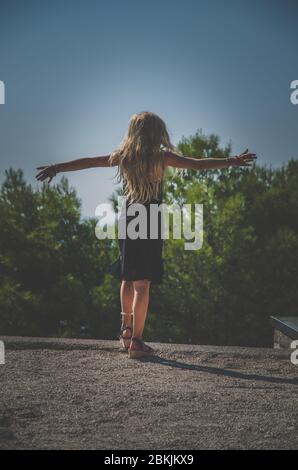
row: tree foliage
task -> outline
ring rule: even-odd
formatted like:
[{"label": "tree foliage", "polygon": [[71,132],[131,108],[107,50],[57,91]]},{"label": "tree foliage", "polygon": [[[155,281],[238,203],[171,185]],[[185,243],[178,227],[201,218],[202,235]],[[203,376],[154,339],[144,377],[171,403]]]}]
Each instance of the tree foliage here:
[{"label": "tree foliage", "polygon": [[[153,287],[146,329],[146,338],[150,340],[212,344],[267,346],[272,344],[272,332],[268,317],[273,314],[297,315],[298,293],[297,289],[298,245],[298,160],[293,159],[277,170],[255,165],[251,168],[233,168],[199,172],[170,170],[165,183],[164,200],[169,203],[202,203],[204,212],[204,235],[202,248],[195,251],[185,251],[184,240],[166,240],[164,247],[165,273],[163,284]],[[81,220],[80,201],[64,176],[58,184],[35,190],[25,182],[22,170],[8,169],[0,191],[0,331],[2,335],[18,335],[111,338],[116,338],[120,322],[119,280],[110,273],[110,265],[118,255],[117,240],[98,240],[95,235],[96,219]],[[226,157],[231,154],[231,145],[221,148],[217,135],[206,136],[199,131],[193,136],[182,139],[178,146],[182,153],[189,156]]]}]

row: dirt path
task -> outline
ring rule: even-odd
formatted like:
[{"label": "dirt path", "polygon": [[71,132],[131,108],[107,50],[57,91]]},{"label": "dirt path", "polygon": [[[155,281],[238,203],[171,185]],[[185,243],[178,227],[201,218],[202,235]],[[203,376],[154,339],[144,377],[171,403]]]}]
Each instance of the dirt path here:
[{"label": "dirt path", "polygon": [[66,340],[31,338],[2,338],[6,347],[6,364],[0,366],[0,448],[7,449],[168,449],[298,449],[298,367],[290,363],[290,351],[229,347],[201,346],[166,344],[150,344],[157,349],[158,355],[154,360],[130,361],[114,341]]}]

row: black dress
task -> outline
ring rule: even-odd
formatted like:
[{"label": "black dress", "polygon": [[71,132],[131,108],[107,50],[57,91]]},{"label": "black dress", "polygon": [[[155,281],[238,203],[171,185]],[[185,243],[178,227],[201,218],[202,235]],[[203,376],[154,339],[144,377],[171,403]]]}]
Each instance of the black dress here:
[{"label": "black dress", "polygon": [[[119,258],[112,264],[112,272],[116,273],[121,280],[134,281],[147,279],[151,281],[151,284],[160,284],[164,273],[162,253],[163,246],[162,229],[162,214],[158,213],[158,228],[157,239],[150,238],[150,205],[154,204],[158,205],[162,203],[163,179],[158,183],[151,183],[159,185],[158,197],[148,202],[143,204],[147,212],[147,238],[138,238],[134,239],[127,237],[122,239],[118,237],[119,252],[120,250]],[[127,210],[130,205],[128,203],[120,215],[120,218],[125,217],[127,227],[131,221],[138,216],[138,212],[135,216],[127,215]]]}]

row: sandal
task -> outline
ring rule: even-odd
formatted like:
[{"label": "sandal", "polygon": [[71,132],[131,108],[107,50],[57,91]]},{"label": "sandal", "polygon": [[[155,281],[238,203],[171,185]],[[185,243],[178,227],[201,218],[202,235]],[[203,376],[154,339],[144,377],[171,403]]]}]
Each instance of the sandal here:
[{"label": "sandal", "polygon": [[[131,341],[132,335],[132,327],[127,325],[122,325],[120,331],[119,335],[118,337],[120,341],[120,345],[127,350],[128,350]],[[130,330],[130,335],[128,336],[123,336],[123,334],[126,330]],[[121,312],[121,315],[126,315],[125,313]]]},{"label": "sandal", "polygon": [[135,337],[133,337],[132,336],[130,345],[128,349],[128,354],[129,358],[134,358],[134,359],[143,357],[147,356],[151,356],[155,353],[154,349],[144,343],[144,341],[139,338]]}]

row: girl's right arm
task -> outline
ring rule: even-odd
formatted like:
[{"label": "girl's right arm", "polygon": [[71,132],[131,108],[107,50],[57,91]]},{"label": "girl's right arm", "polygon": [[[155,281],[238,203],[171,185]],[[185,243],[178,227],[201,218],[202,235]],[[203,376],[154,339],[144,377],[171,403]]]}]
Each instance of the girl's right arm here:
[{"label": "girl's right arm", "polygon": [[37,181],[43,181],[49,178],[49,184],[52,179],[58,173],[70,171],[75,171],[89,168],[98,167],[108,167],[117,165],[115,164],[111,164],[109,160],[110,155],[105,156],[91,157],[82,158],[63,163],[42,166],[37,168],[37,170],[40,170],[36,176]]}]

